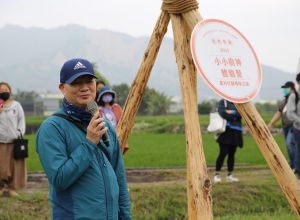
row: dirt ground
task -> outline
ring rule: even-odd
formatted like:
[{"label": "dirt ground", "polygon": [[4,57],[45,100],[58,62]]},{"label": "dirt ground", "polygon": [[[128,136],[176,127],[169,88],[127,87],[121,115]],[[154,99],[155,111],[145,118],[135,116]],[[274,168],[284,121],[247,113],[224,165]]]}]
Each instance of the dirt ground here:
[{"label": "dirt ground", "polygon": [[[145,169],[129,169],[126,171],[127,175],[127,178],[129,185],[149,184],[153,184],[157,185],[158,184],[165,185],[166,183],[179,182],[186,182],[186,168],[162,168],[164,169],[156,168],[147,168]],[[34,173],[32,172],[28,174],[28,182],[27,187],[23,189],[29,192],[36,189],[46,188],[48,184],[47,179],[44,173],[40,172],[36,172]],[[236,168],[236,173],[238,177],[239,177],[241,181],[246,180],[252,173],[263,176],[266,173],[272,173],[269,169],[265,167],[254,167],[242,166]],[[212,176],[214,172],[212,167],[209,167],[208,170],[209,175]]]}]

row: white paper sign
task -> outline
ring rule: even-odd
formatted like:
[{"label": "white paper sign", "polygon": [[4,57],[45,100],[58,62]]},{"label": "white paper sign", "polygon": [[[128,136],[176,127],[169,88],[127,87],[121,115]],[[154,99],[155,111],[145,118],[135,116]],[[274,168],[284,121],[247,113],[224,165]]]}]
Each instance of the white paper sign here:
[{"label": "white paper sign", "polygon": [[194,62],[198,70],[206,82],[212,90],[225,99],[237,103],[241,103],[248,102],[256,96],[261,86],[262,79],[261,66],[254,50],[247,39],[235,28],[231,25],[223,21],[215,19],[208,19],[200,22],[196,25],[192,33],[191,40],[191,49]]}]

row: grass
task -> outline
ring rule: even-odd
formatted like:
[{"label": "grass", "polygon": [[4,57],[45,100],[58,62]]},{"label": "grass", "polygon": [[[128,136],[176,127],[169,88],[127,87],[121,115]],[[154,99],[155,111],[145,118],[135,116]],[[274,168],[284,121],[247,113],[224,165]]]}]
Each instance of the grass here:
[{"label": "grass", "polygon": [[[181,115],[169,115],[167,116],[140,116],[136,117],[135,127],[132,133],[129,137],[129,143],[130,149],[126,154],[124,158],[125,159],[126,167],[131,168],[154,167],[172,167],[185,166],[186,161],[185,148],[184,125],[184,117]],[[236,164],[255,165],[261,165],[265,167],[266,163],[256,144],[251,136],[244,136],[244,147],[237,150],[236,159]],[[218,153],[218,144],[216,143],[214,135],[208,133],[202,132],[203,145],[207,164],[213,166]],[[29,140],[29,150],[30,156],[28,160],[28,167],[29,171],[38,171],[42,170],[38,157],[35,151],[35,135],[26,135]],[[286,150],[284,146],[284,140],[282,135],[276,135],[275,138],[285,156],[286,154]],[[200,118],[201,127],[205,128],[209,121],[208,115],[201,115]],[[40,123],[44,117],[30,117],[26,118],[32,123]],[[271,114],[266,114],[262,117],[268,122],[272,116]]]},{"label": "grass", "polygon": [[[169,124],[171,123],[175,125],[184,125],[184,116],[182,115],[163,115],[159,116],[137,116],[135,119],[135,127],[142,127],[147,128],[149,127],[151,131],[151,128],[159,127],[159,125]],[[42,121],[46,119],[46,116],[26,116],[26,123],[29,124],[39,125]],[[199,118],[199,123],[200,121],[202,128],[206,127],[209,123],[209,115],[200,115]],[[270,121],[272,117],[272,113],[265,113],[261,115],[266,122]],[[281,122],[279,120],[275,125],[275,127],[280,127]]]},{"label": "grass", "polygon": [[[240,178],[241,182],[232,184],[228,183],[222,183],[213,186],[212,196],[213,198],[213,209],[214,219],[221,220],[238,220],[242,219],[251,220],[293,220],[297,219],[294,213],[292,212],[288,203],[269,170],[260,169],[256,170],[240,170],[236,171],[236,175]],[[187,219],[187,205],[185,181],[181,179],[176,181],[145,183],[130,183],[129,185],[132,204],[132,209],[133,219],[144,220],[176,220]],[[15,199],[9,198],[0,198],[0,220],[22,220],[49,219],[50,209],[47,199],[47,189],[44,185],[44,188],[38,188],[34,187],[20,192],[20,197]]]},{"label": "grass", "polygon": [[[241,171],[237,170],[236,174],[242,181],[235,184],[221,184],[213,186],[213,203],[214,219],[223,220],[233,220],[237,219],[250,220],[292,220],[296,219],[294,214],[269,170],[262,172],[253,170]],[[185,166],[186,157],[185,152],[185,139],[184,134],[180,132],[170,133],[174,127],[180,127],[182,130],[183,120],[183,116],[146,116],[137,118],[134,132],[130,135],[129,144],[131,148],[124,157],[127,168],[158,167],[180,167]],[[186,196],[186,192],[185,181],[172,180],[172,181],[161,183],[129,184],[132,203],[132,207],[133,219],[146,220],[166,220],[187,219]],[[16,199],[6,198],[0,198],[0,220],[14,220],[49,219],[50,213],[50,209],[47,198],[47,188],[42,189],[24,190],[20,192],[20,197]],[[237,165],[257,165],[266,166],[266,162],[261,154],[252,137],[248,136],[244,136],[245,145],[242,149],[238,149],[236,156],[236,161]],[[213,166],[218,152],[218,146],[212,134],[202,133],[204,150],[207,164]],[[35,151],[35,135],[26,135],[30,142],[29,152],[28,167],[29,171],[41,171],[42,169],[37,155]],[[282,135],[276,135],[275,138],[285,156],[286,152]],[[200,120],[202,128],[208,124],[208,116],[201,116]],[[32,123],[38,123],[39,119],[35,122],[31,119]],[[271,119],[269,115],[265,117]]]},{"label": "grass", "polygon": [[29,142],[29,157],[27,159],[27,167],[28,171],[41,171],[43,170],[37,153],[36,154],[35,143],[35,135],[26,135],[25,138],[28,138]]},{"label": "grass", "polygon": [[[129,143],[130,149],[124,157],[126,166],[128,168],[160,167],[180,167],[185,166],[186,161],[185,148],[185,139],[184,134],[171,134],[165,133],[161,134],[153,133],[134,133],[130,136]],[[236,159],[236,163],[239,165],[261,165],[265,167],[266,163],[256,144],[251,136],[244,136],[244,141],[245,143],[243,148],[237,150]],[[212,134],[202,133],[204,150],[206,159],[208,165],[213,166],[218,153],[218,146]],[[29,157],[27,161],[29,171],[38,171],[42,170],[38,157],[35,151],[35,135],[28,135],[29,141]],[[286,155],[286,150],[284,146],[284,141],[282,135],[276,135],[275,138],[283,153]]]},{"label": "grass", "polygon": [[23,191],[17,199],[13,198],[0,198],[0,220],[32,220],[49,219],[50,213],[50,208],[48,202],[48,194],[47,189],[42,189],[44,190],[36,191],[33,193],[26,193]]},{"label": "grass", "polygon": [[46,116],[26,116],[26,124],[38,125],[42,124],[40,123],[46,119]]}]

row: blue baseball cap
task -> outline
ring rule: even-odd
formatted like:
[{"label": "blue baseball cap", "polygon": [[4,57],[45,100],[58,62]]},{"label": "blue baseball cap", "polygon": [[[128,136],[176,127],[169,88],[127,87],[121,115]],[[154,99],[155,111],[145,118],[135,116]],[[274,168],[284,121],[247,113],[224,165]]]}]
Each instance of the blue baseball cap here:
[{"label": "blue baseball cap", "polygon": [[95,78],[97,78],[95,75],[93,67],[93,65],[87,60],[79,58],[74,58],[76,59],[72,59],[65,62],[62,67],[60,73],[60,82],[63,83],[70,84],[76,80],[79,77],[86,75],[91,76]]}]

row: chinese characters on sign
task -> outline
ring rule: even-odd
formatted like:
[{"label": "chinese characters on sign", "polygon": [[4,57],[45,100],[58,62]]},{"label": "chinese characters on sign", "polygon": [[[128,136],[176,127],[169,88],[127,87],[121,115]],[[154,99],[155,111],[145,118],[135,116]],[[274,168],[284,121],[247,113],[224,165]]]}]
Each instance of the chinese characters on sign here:
[{"label": "chinese characters on sign", "polygon": [[214,45],[212,46],[220,47],[219,49],[220,55],[215,57],[214,61],[215,65],[219,66],[220,68],[220,78],[219,84],[222,86],[249,86],[249,82],[245,81],[240,81],[243,79],[241,67],[242,67],[242,62],[240,57],[231,57],[230,54],[230,50],[233,45],[233,43],[231,39],[218,39],[212,38],[210,42]]},{"label": "chinese characters on sign", "polygon": [[201,22],[194,28],[191,39],[191,48],[194,61],[197,68],[207,84],[219,95],[228,100],[235,102],[245,102],[250,100],[256,96],[261,84],[261,70],[259,62],[255,53],[249,42],[246,39],[239,31],[227,23],[226,22],[214,19],[209,19]]}]

